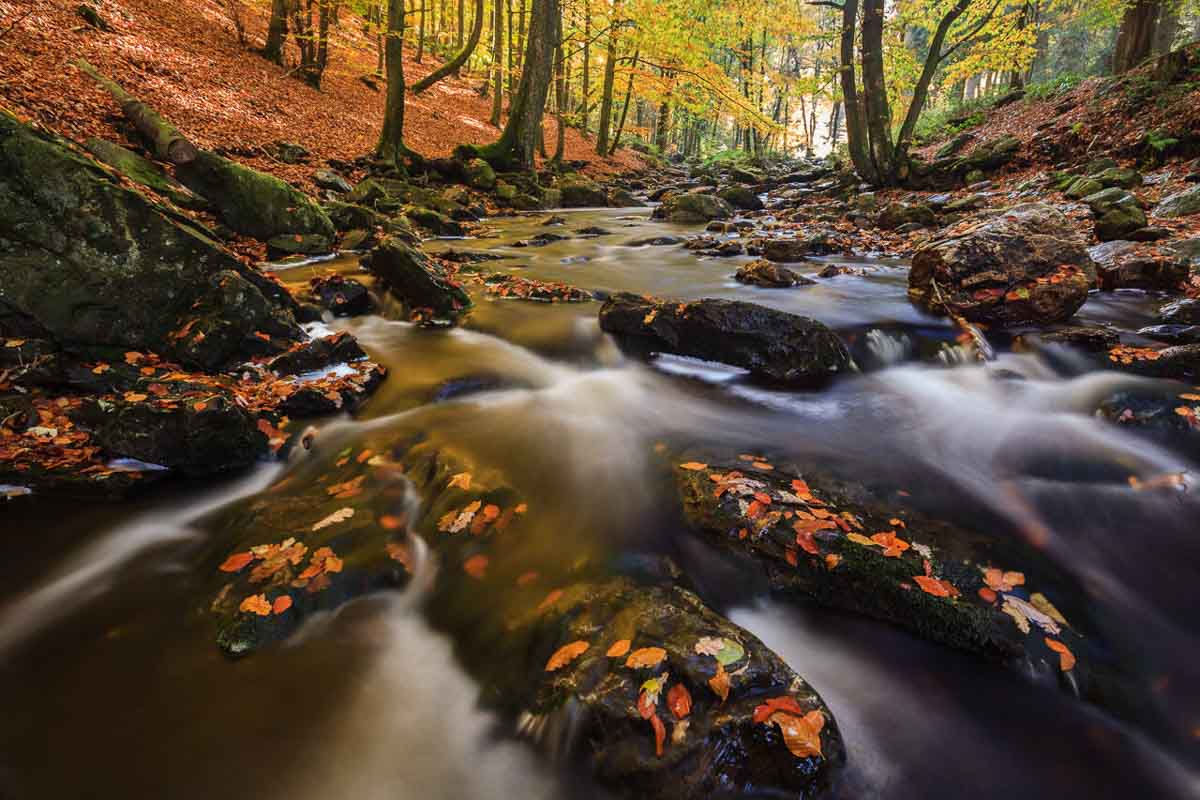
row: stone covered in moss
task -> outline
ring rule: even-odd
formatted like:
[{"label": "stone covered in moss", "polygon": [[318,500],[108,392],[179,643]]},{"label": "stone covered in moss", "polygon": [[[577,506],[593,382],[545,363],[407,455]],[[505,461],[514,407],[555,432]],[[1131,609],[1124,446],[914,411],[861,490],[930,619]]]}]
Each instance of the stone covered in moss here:
[{"label": "stone covered in moss", "polygon": [[455,318],[469,309],[473,303],[468,294],[444,267],[396,237],[389,237],[382,242],[362,260],[364,268],[380,277],[396,297],[412,311],[428,309],[437,317]]}]

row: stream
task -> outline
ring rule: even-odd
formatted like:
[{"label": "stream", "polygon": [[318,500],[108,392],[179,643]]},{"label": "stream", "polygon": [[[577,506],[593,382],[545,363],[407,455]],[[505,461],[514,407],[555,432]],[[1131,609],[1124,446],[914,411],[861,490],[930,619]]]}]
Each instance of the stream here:
[{"label": "stream", "polygon": [[[624,356],[597,325],[598,303],[552,304],[476,297],[476,308],[461,329],[429,330],[399,320],[396,310],[326,324],[352,333],[390,375],[357,416],[316,420],[316,447],[219,483],[172,483],[113,505],[31,499],[3,510],[5,529],[27,555],[0,566],[0,800],[35,798],[362,798],[604,797],[586,775],[516,735],[511,723],[484,709],[455,637],[424,618],[419,579],[402,591],[370,594],[308,622],[288,641],[232,662],[214,644],[198,566],[215,547],[213,514],[282,480],[310,481],[317,461],[385,434],[416,429],[495,466],[531,500],[549,508],[531,546],[567,562],[579,553],[668,555],[688,573],[705,601],[759,637],[822,694],[841,727],[849,758],[830,795],[844,798],[1197,797],[1200,788],[1200,626],[1193,608],[1200,575],[1199,503],[1189,491],[1131,492],[1128,477],[1182,474],[1193,489],[1198,469],[1185,453],[1154,445],[1090,415],[1098,400],[1134,379],[1096,370],[1065,350],[1043,355],[1015,351],[998,339],[999,359],[986,365],[963,358],[952,324],[917,311],[906,299],[906,262],[886,257],[824,258],[794,267],[811,278],[828,262],[855,268],[810,287],[748,288],[731,278],[741,258],[701,258],[677,245],[630,247],[625,243],[652,236],[695,234],[696,228],[649,221],[649,209],[564,210],[565,225],[545,227],[546,213],[490,221],[491,238],[430,241],[429,252],[466,249],[505,256],[480,267],[599,291],[741,299],[820,319],[842,335],[864,372],[812,393],[760,385],[739,369],[668,355],[646,362]],[[1087,605],[1159,700],[1154,731],[1067,696],[1042,676],[1021,676],[874,621],[767,596],[760,584],[679,531],[666,510],[675,502],[652,477],[652,448],[662,440],[823,461],[858,474],[899,482],[943,513],[997,538],[1033,536],[1057,568],[1085,589]],[[1149,324],[1157,301],[1129,291],[1090,299],[1076,323],[1109,324],[1125,333]],[[352,255],[280,270],[283,281],[297,284],[332,270],[363,278]],[[545,230],[572,237],[543,246],[512,246]],[[574,232],[593,225],[611,233],[588,239]]]}]

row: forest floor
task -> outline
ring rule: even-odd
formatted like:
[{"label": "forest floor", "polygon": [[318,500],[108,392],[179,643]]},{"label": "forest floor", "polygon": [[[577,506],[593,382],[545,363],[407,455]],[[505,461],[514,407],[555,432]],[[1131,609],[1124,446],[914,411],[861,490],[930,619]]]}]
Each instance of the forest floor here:
[{"label": "forest floor", "polygon": [[[340,24],[333,30],[329,63],[319,91],[257,54],[265,39],[266,7],[244,6],[245,44],[240,44],[227,7],[214,0],[106,0],[99,9],[111,31],[93,29],[78,16],[74,0],[0,0],[0,103],[17,114],[78,141],[92,136],[131,144],[120,110],[108,94],[72,64],[84,58],[135,96],[149,103],[203,148],[217,149],[245,164],[276,175],[312,192],[312,169],[331,158],[347,162],[372,150],[380,129],[384,104],[384,80],[373,89],[359,79],[376,71],[376,40],[363,32],[363,20],[342,7]],[[459,143],[485,144],[496,139],[499,129],[489,124],[491,100],[478,92],[485,76],[466,74],[445,79],[419,96],[407,96],[405,134],[408,145],[426,156],[446,156]],[[623,149],[612,158],[600,159],[594,153],[594,140],[569,127],[565,140],[565,159],[590,162],[583,170],[596,178],[642,166],[638,153]],[[285,164],[272,157],[269,146],[281,140],[300,144],[312,153],[308,164]],[[427,53],[421,65],[413,62],[414,49],[406,46],[405,77],[410,84],[439,66],[442,59]],[[547,141],[554,141],[554,120],[546,120]]]}]

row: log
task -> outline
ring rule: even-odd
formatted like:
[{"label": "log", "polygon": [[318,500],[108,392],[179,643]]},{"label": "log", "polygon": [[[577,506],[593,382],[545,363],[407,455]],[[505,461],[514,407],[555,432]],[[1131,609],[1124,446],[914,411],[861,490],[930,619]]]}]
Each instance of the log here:
[{"label": "log", "polygon": [[187,164],[194,160],[199,152],[197,147],[150,106],[125,92],[119,84],[101,74],[86,60],[80,59],[74,63],[77,67],[110,93],[119,104],[124,115],[150,144],[155,158],[177,165]]}]

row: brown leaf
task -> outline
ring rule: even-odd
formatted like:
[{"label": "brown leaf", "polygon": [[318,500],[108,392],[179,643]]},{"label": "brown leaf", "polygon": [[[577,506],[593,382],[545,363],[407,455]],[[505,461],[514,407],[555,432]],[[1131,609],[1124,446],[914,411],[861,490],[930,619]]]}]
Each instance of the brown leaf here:
[{"label": "brown leaf", "polygon": [[253,554],[248,552],[243,552],[230,555],[219,567],[220,570],[226,572],[238,572],[254,560]]},{"label": "brown leaf", "polygon": [[282,614],[290,608],[293,604],[291,596],[286,594],[284,594],[277,597],[272,604],[272,612],[276,615]]},{"label": "brown leaf", "polygon": [[813,756],[823,757],[821,746],[820,734],[825,722],[823,713],[814,710],[803,716],[778,711],[769,716],[769,721],[778,726],[783,736],[785,744],[791,753],[798,758],[805,758]]},{"label": "brown leaf", "polygon": [[718,663],[718,671],[713,677],[709,679],[708,684],[714,693],[718,695],[723,703],[727,700],[730,691],[731,685],[729,674],[725,670],[723,665]]},{"label": "brown leaf", "polygon": [[690,693],[686,687],[681,683],[677,683],[667,692],[667,705],[677,719],[684,719],[691,713],[692,699]]},{"label": "brown leaf", "polygon": [[626,661],[625,666],[636,669],[654,667],[661,663],[666,657],[667,653],[662,647],[648,647],[633,651],[628,657]]},{"label": "brown leaf", "polygon": [[257,594],[246,597],[239,606],[239,612],[252,613],[261,616],[271,615],[272,609],[271,603],[266,598],[264,594]]}]

